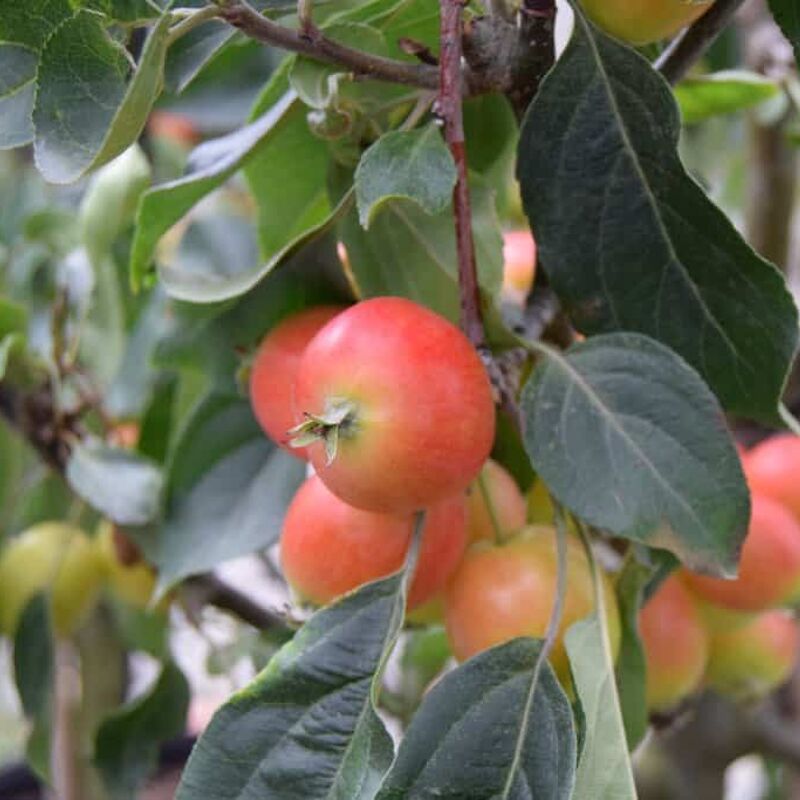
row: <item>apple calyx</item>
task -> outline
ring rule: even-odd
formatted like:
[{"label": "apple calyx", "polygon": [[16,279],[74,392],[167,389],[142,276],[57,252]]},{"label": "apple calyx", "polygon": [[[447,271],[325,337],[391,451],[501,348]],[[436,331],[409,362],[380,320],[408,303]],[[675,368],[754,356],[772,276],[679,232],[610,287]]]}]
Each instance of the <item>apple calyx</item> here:
[{"label": "apple calyx", "polygon": [[351,427],[355,419],[355,406],[351,401],[333,400],[328,403],[324,412],[318,415],[303,411],[304,421],[292,428],[287,433],[289,438],[288,443],[292,448],[304,448],[317,441],[324,441],[326,456],[326,465],[330,465],[336,457],[340,435]]}]

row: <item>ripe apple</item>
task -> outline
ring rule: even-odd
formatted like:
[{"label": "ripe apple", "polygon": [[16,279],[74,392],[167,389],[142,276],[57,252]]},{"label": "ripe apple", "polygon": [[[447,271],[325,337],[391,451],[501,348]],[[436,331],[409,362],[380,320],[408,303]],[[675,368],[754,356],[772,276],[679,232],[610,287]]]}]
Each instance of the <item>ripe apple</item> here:
[{"label": "ripe apple", "polygon": [[[312,476],[300,487],[287,512],[280,541],[280,559],[286,579],[300,597],[314,604],[322,605],[366,583],[389,575],[402,567],[410,544],[413,528],[413,516],[381,514],[350,506],[328,490],[318,476]],[[459,493],[433,504],[427,511],[418,563],[409,592],[408,608],[413,609],[431,599],[439,592],[458,564],[466,545],[466,504],[463,494]]]},{"label": "ripe apple", "polygon": [[299,365],[295,389],[295,412],[298,423],[293,443],[308,447],[309,460],[325,485],[345,502],[370,511],[409,514],[465,489],[479,472],[494,442],[495,416],[491,386],[482,361],[465,336],[455,326],[428,309],[402,298],[380,297],[351,306],[325,325],[308,345]]},{"label": "ripe apple", "polygon": [[192,148],[200,141],[201,135],[194,123],[187,117],[181,114],[164,110],[157,110],[152,112],[148,121],[148,131],[153,137],[167,140],[187,148]]},{"label": "ripe apple", "polygon": [[126,563],[121,557],[120,538],[119,533],[111,523],[104,523],[100,528],[97,539],[98,547],[106,566],[108,577],[108,585],[113,594],[129,605],[139,609],[147,609],[151,600],[156,583],[156,573],[150,565],[140,558],[132,563]]},{"label": "ripe apple", "polygon": [[515,230],[504,232],[503,237],[504,244],[503,249],[504,267],[503,278],[503,292],[511,300],[522,303],[533,286],[536,266],[536,245],[530,230]]},{"label": "ripe apple", "polygon": [[800,474],[800,437],[790,434],[781,434],[765,440],[744,455],[743,464],[748,483],[751,491],[770,498],[782,504],[793,513],[796,519],[800,520],[800,483],[797,478]]},{"label": "ripe apple", "polygon": [[54,631],[62,637],[75,631],[94,607],[106,576],[104,563],[91,539],[79,528],[60,522],[43,522],[32,527],[8,542],[0,556],[0,631],[9,636],[14,634],[22,611],[35,594],[41,591],[49,591]]},{"label": "ripe apple", "polygon": [[477,480],[471,485],[468,495],[468,531],[470,541],[501,538],[525,526],[526,522],[526,502],[513,477],[502,465],[491,459],[485,463]]},{"label": "ripe apple", "polygon": [[751,498],[752,511],[750,524],[741,554],[738,577],[734,580],[717,579],[688,572],[684,573],[687,583],[695,593],[708,602],[722,607],[740,611],[757,612],[793,603],[800,595],[800,524],[784,506],[761,494],[753,494]]},{"label": "ripe apple", "polygon": [[647,671],[647,686],[646,693],[648,709],[658,711],[664,711],[674,706],[697,689],[701,681],[707,664],[709,647],[708,635],[699,612],[691,595],[677,575],[672,575],[663,582],[645,604],[639,614],[639,630],[645,655]]},{"label": "ripe apple", "polygon": [[[555,529],[547,526],[529,526],[503,543],[480,541],[469,548],[445,590],[445,613],[446,627],[454,654],[460,660],[465,660],[486,649],[520,636],[543,637],[547,629],[556,595],[557,573],[557,550]],[[550,656],[551,663],[562,681],[569,681],[569,670],[563,635],[569,626],[591,613],[594,607],[594,592],[590,566],[579,541],[569,536],[567,551],[567,588],[559,635]],[[617,603],[609,581],[603,576],[605,603],[609,632],[614,653],[619,649],[620,631]]]},{"label": "ripe apple", "polygon": [[268,436],[281,447],[301,457],[305,456],[305,450],[289,447],[287,433],[295,424],[292,395],[296,376],[301,357],[308,343],[324,325],[339,313],[342,309],[336,306],[320,306],[310,308],[290,316],[273,328],[261,342],[251,368],[249,386],[250,402],[257,420]]},{"label": "ripe apple", "polygon": [[706,673],[706,678],[708,685],[723,694],[731,696],[738,700],[753,700],[761,698],[787,681],[796,663],[800,641],[797,625],[791,614],[777,610],[760,614],[746,626],[729,631],[712,633],[710,657]]},{"label": "ripe apple", "polygon": [[635,45],[642,45],[670,37],[702,15],[712,4],[713,0],[581,0],[581,4],[588,17],[603,30],[618,38]]}]

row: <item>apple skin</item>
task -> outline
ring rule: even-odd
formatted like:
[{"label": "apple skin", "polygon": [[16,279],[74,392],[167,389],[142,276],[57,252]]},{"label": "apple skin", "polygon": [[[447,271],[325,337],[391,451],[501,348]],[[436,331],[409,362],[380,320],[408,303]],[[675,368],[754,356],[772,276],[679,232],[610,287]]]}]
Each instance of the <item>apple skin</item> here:
[{"label": "apple skin", "polygon": [[706,674],[707,684],[720,693],[731,697],[738,701],[750,701],[761,699],[788,680],[796,663],[800,641],[797,624],[790,613],[778,610],[762,613],[746,625],[730,631],[713,633],[711,639],[711,652]]},{"label": "apple skin", "polygon": [[295,419],[299,424],[310,415],[325,415],[333,406],[349,406],[351,411],[339,427],[337,453],[330,461],[323,440],[308,445],[309,460],[325,485],[345,502],[369,511],[410,514],[465,489],[474,480],[493,447],[495,414],[491,387],[482,361],[467,339],[454,325],[428,309],[403,298],[379,297],[352,306],[325,325],[308,345],[300,363],[295,388]]},{"label": "apple skin", "polygon": [[780,434],[764,441],[746,453],[743,458],[743,466],[751,492],[768,497],[782,504],[793,513],[796,519],[800,522],[800,443],[800,437],[790,434]]},{"label": "apple skin", "polygon": [[[364,584],[392,574],[402,567],[411,541],[413,526],[413,516],[379,514],[350,506],[330,492],[318,476],[311,476],[299,489],[288,509],[280,542],[280,560],[287,581],[301,598],[316,605],[323,605]],[[413,609],[434,598],[457,566],[466,545],[466,505],[464,495],[459,493],[435,504],[427,511],[418,563],[409,591],[407,607]]]},{"label": "apple skin", "polygon": [[639,629],[647,666],[647,685],[646,694],[648,709],[656,711],[665,711],[674,706],[699,688],[708,661],[709,637],[698,609],[692,596],[676,574],[665,579],[639,613]]},{"label": "apple skin", "polygon": [[[525,499],[511,474],[499,463],[490,459],[484,465],[480,474],[480,478],[489,497],[497,519],[501,538],[520,529],[525,526],[527,510]],[[485,539],[494,540],[497,535],[480,481],[476,480],[471,486],[468,493],[468,533],[470,541]]]},{"label": "apple skin", "polygon": [[0,556],[0,632],[13,637],[23,609],[37,592],[49,590],[53,627],[58,636],[68,636],[78,628],[95,606],[106,577],[105,566],[92,540],[79,528],[60,522],[41,522],[8,542]]},{"label": "apple skin", "polygon": [[[148,609],[156,584],[156,574],[154,569],[141,558],[134,563],[126,564],[120,557],[120,549],[115,539],[114,525],[107,522],[101,525],[97,537],[97,545],[105,563],[108,577],[108,587],[114,595],[129,605],[142,610]],[[165,610],[169,603],[167,600],[163,605],[159,605],[159,610]]]},{"label": "apple skin", "polygon": [[305,458],[305,450],[293,448],[289,445],[287,432],[295,425],[293,406],[293,389],[300,360],[307,345],[320,329],[343,309],[337,306],[316,306],[289,316],[273,328],[262,340],[251,367],[249,383],[250,402],[255,416],[264,431],[275,443],[298,457]]},{"label": "apple skin", "polygon": [[[470,547],[445,590],[445,616],[447,633],[456,658],[462,661],[494,646],[520,636],[543,637],[547,629],[556,593],[557,575],[557,552],[555,529],[547,526],[529,526],[515,536],[500,544],[481,541]],[[594,588],[589,564],[581,544],[570,535],[567,550],[567,587],[561,624],[550,658],[556,673],[565,685],[569,683],[569,668],[562,636],[570,625],[590,614],[594,607]],[[607,621],[613,652],[619,651],[620,627],[618,608],[611,584],[604,574],[603,581]]]},{"label": "apple skin", "polygon": [[504,232],[503,237],[503,256],[504,260],[503,279],[503,292],[512,300],[516,302],[524,302],[525,298],[532,288],[535,277],[537,254],[535,240],[529,230],[513,230]]},{"label": "apple skin", "polygon": [[701,2],[689,0],[581,0],[581,5],[587,16],[600,28],[617,38],[634,45],[643,45],[671,37],[706,12],[712,6],[712,0]]},{"label": "apple skin", "polygon": [[797,600],[800,590],[800,524],[784,506],[763,495],[753,494],[751,498],[751,521],[741,554],[738,577],[733,580],[716,579],[686,571],[683,576],[692,591],[709,603],[736,611],[757,612],[790,604]]}]

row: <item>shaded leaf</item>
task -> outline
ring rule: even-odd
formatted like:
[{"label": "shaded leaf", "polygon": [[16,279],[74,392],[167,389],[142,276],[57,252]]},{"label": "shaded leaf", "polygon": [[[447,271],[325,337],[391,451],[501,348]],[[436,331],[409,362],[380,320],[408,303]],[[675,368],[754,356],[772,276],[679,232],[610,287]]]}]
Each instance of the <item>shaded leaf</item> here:
[{"label": "shaded leaf", "polygon": [[536,236],[542,265],[578,329],[589,335],[623,329],[647,334],[674,349],[702,374],[726,409],[765,421],[777,421],[778,402],[798,338],[797,312],[778,270],[755,254],[724,215],[688,176],[677,156],[680,121],[670,87],[639,54],[590,27],[578,9],[572,39],[529,108],[520,137],[518,171],[526,211]]},{"label": "shaded leaf", "polygon": [[562,354],[550,350],[523,390],[522,405],[526,421],[525,445],[533,465],[557,499],[590,524],[651,546],[670,549],[692,568],[720,575],[735,575],[738,556],[749,523],[749,498],[740,463],[717,401],[696,373],[683,360],[663,345],[637,334],[611,334],[592,338]]},{"label": "shaded leaf", "polygon": [[170,46],[165,65],[165,87],[168,92],[179,93],[184,91],[204,68],[235,35],[236,29],[219,20],[211,20],[199,26],[183,36]]},{"label": "shaded leaf", "polygon": [[31,116],[35,89],[35,79],[39,60],[38,53],[27,46],[3,42],[0,46],[0,149],[19,147],[33,140],[33,128]]},{"label": "shaded leaf", "polygon": [[568,800],[571,796],[575,775],[576,741],[570,705],[549,664],[543,663],[537,677],[536,668],[542,642],[529,639],[518,639],[475,656],[445,677],[430,690],[406,732],[396,759],[378,795],[378,800],[421,800],[429,798],[484,800],[494,799],[523,800]]},{"label": "shaded leaf", "polygon": [[386,134],[376,141],[362,156],[355,174],[356,197],[360,223],[367,228],[376,210],[389,199],[405,198],[416,203],[428,214],[440,213],[449,205],[456,180],[455,164],[437,126],[432,123],[424,128],[410,132],[394,131]]},{"label": "shaded leaf", "polygon": [[16,683],[24,713],[30,719],[35,719],[47,714],[52,682],[54,654],[49,603],[46,593],[37,593],[28,603],[21,614],[14,637],[14,671]]},{"label": "shaded leaf", "polygon": [[768,0],[769,9],[786,37],[792,44],[795,50],[796,58],[800,63],[800,8],[795,0]]},{"label": "shaded leaf", "polygon": [[67,481],[73,490],[96,509],[118,524],[135,526],[147,524],[156,518],[159,510],[163,479],[160,471],[155,464],[129,451],[110,447],[96,440],[85,440],[73,448],[66,470]]},{"label": "shaded leaf", "polygon": [[405,592],[402,573],[365,586],[315,614],[278,653],[250,686],[234,695],[216,715],[193,751],[176,796],[178,800],[242,800],[259,797],[279,797],[283,800],[371,799],[392,759],[392,741],[376,713],[374,701],[381,672],[402,626]]}]

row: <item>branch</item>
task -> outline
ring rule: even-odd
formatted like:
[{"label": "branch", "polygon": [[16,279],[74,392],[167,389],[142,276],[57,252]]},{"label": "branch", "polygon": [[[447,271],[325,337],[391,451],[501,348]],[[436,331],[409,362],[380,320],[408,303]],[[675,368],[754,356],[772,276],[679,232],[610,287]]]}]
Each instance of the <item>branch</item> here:
[{"label": "branch", "polygon": [[669,83],[674,85],[681,80],[704,54],[721,32],[730,22],[744,0],[716,0],[707,12],[675,39],[656,61],[655,66]]},{"label": "branch", "polygon": [[438,85],[438,72],[436,68],[425,64],[413,64],[378,56],[348,47],[326,37],[321,31],[312,27],[301,33],[279,24],[263,16],[246,3],[235,0],[220,0],[219,17],[251,38],[322,62],[343,66],[358,76],[435,90]]}]

